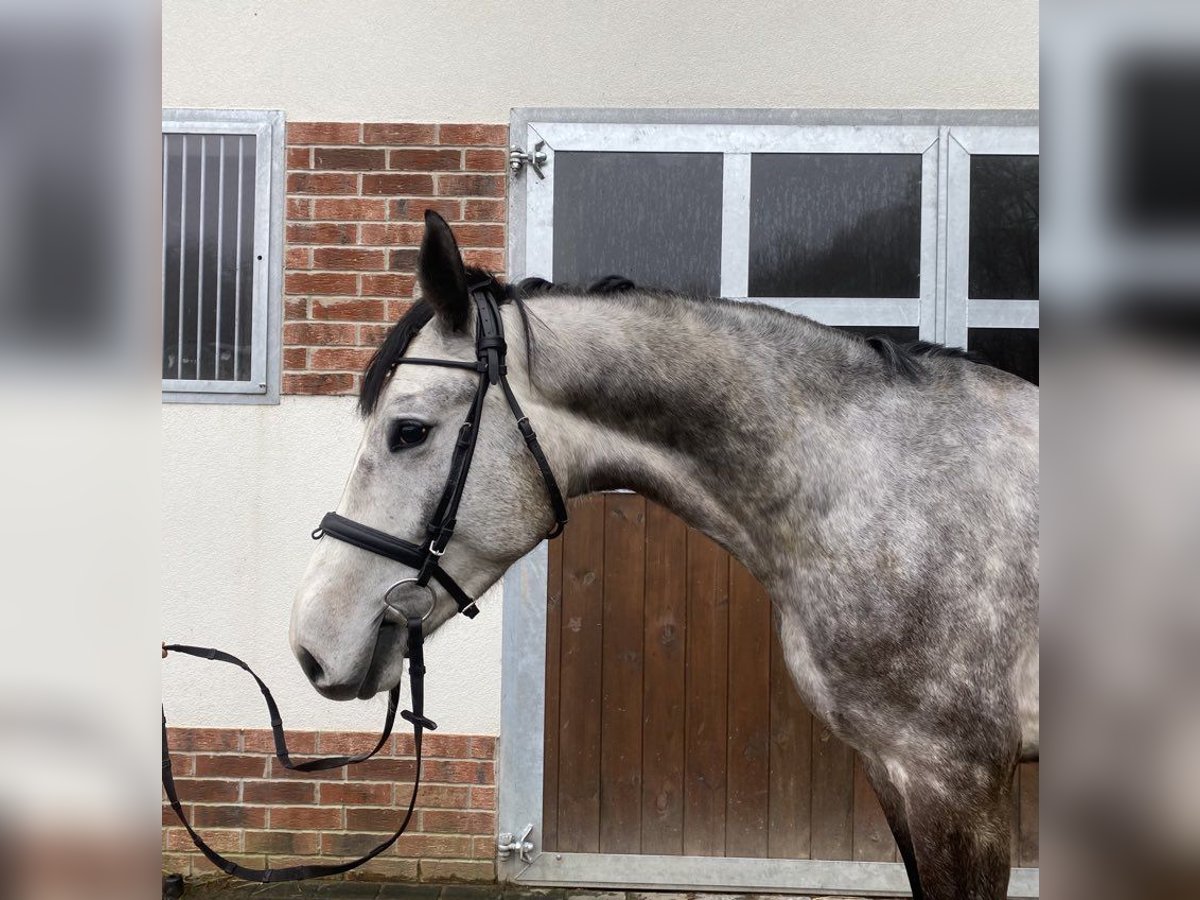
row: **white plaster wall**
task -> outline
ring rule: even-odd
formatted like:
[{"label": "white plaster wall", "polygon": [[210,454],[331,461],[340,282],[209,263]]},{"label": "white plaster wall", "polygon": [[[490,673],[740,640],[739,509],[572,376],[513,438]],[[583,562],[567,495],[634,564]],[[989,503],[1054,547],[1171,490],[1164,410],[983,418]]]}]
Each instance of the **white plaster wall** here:
[{"label": "white plaster wall", "polygon": [[615,0],[217,0],[163,0],[163,105],[172,107],[281,107],[290,120],[505,122],[518,106],[675,106],[945,108],[1035,108],[1038,104],[1038,3],[1034,0]]},{"label": "white plaster wall", "polygon": [[[172,404],[162,406],[163,443],[162,636],[169,642],[219,647],[243,658],[263,677],[278,699],[286,726],[293,728],[375,730],[382,724],[384,701],[337,703],[320,698],[307,682],[288,648],[287,633],[292,598],[314,546],[309,535],[324,513],[336,506],[361,434],[351,397],[285,397],[279,406],[196,405]],[[448,623],[431,641],[427,653],[427,713],[448,733],[498,734],[501,625],[500,589],[496,588],[482,599],[480,617]],[[175,725],[267,728],[268,718],[261,697],[251,678],[226,665],[174,655],[163,665],[163,697],[169,721]]]}]

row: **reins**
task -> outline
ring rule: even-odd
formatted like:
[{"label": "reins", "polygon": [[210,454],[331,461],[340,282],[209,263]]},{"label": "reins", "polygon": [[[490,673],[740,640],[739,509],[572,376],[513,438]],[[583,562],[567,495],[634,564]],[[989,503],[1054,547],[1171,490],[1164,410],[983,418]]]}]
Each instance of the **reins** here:
[{"label": "reins", "polygon": [[[421,779],[423,731],[436,729],[436,724],[424,715],[424,621],[436,602],[428,583],[431,579],[443,587],[464,616],[474,619],[479,610],[475,602],[439,564],[455,529],[457,514],[476,447],[486,392],[498,383],[544,482],[556,521],[548,537],[559,535],[568,519],[565,501],[536,435],[508,383],[506,359],[507,349],[499,306],[486,289],[486,283],[468,288],[477,311],[476,362],[402,357],[397,363],[457,368],[478,372],[478,384],[466,419],[460,427],[443,492],[427,525],[425,540],[418,545],[332,512],[326,514],[312,536],[316,541],[326,535],[416,569],[417,577],[398,580],[384,595],[384,603],[391,608],[391,590],[404,583],[414,583],[430,592],[431,606],[420,615],[407,614],[411,709],[399,713],[413,728],[415,771],[409,803],[397,831],[369,852],[347,863],[300,865],[277,869],[252,869],[227,859],[207,844],[186,818],[173,779],[165,707],[162,722],[162,785],[170,805],[200,852],[227,875],[262,883],[295,881],[344,873],[371,860],[392,846],[407,829],[414,811]],[[281,715],[271,692],[259,676],[241,659],[216,649],[164,643],[162,655],[173,652],[235,665],[252,675],[268,707],[277,760],[287,769],[299,772],[323,771],[365,761],[378,753],[391,735],[399,700],[399,685],[391,688],[383,731],[374,748],[366,753],[293,762],[287,748]]]}]

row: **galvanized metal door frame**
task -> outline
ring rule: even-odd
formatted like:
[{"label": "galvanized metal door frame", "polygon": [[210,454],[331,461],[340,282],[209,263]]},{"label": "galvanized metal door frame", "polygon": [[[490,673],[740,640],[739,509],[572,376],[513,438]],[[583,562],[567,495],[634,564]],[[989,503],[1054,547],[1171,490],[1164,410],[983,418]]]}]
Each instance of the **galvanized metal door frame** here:
[{"label": "galvanized metal door frame", "polygon": [[[722,294],[745,297],[746,269],[737,252],[748,245],[749,154],[755,146],[818,147],[835,138],[849,139],[848,129],[898,128],[898,142],[878,145],[916,147],[923,155],[922,298],[915,307],[888,310],[897,324],[917,324],[923,335],[937,339],[944,330],[948,214],[947,149],[952,124],[1036,128],[1037,112],[807,110],[662,110],[529,109],[513,111],[509,142],[526,150],[544,139],[544,179],[527,169],[509,180],[508,272],[513,279],[535,274],[552,279],[554,153],[556,149],[616,150],[703,147],[726,153],[723,203],[735,216],[722,216]],[[511,568],[504,578],[501,723],[497,778],[499,831],[518,833],[533,825],[531,863],[512,855],[498,865],[500,879],[527,885],[561,885],[619,889],[824,893],[895,896],[909,894],[903,866],[897,863],[540,852],[543,813],[546,619],[548,554],[545,542]],[[886,324],[853,319],[855,310],[839,302],[791,305],[792,297],[784,307],[838,324]],[[1014,867],[1009,888],[1011,898],[1039,896],[1039,870]],[[935,202],[931,212],[924,204],[931,188]],[[811,133],[787,135],[780,128]],[[729,138],[736,131],[740,144]]]}]

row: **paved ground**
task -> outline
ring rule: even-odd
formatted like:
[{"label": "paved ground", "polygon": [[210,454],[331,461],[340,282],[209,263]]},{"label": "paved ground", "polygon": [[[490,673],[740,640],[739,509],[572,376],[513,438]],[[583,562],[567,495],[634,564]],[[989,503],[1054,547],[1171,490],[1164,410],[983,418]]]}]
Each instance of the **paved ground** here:
[{"label": "paved ground", "polygon": [[[288,884],[258,885],[241,882],[232,884],[211,883],[190,885],[183,895],[183,900],[249,900],[299,900],[305,898],[332,900],[785,900],[779,895],[745,895],[651,892],[594,892],[582,890],[505,890],[497,886],[481,886],[451,885],[446,886],[344,881],[312,881]],[[813,897],[786,894],[786,900],[818,900]],[[851,900],[851,898],[823,898],[819,900]]]}]

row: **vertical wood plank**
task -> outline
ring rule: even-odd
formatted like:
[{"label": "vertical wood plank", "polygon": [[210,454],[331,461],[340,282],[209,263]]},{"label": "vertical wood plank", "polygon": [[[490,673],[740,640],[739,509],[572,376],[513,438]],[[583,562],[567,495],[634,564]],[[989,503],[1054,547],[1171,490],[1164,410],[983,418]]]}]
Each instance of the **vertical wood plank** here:
[{"label": "vertical wood plank", "polygon": [[687,633],[686,730],[687,734],[685,779],[684,852],[689,855],[722,856],[725,850],[728,624],[728,555],[702,533],[688,529],[688,626]]},{"label": "vertical wood plank", "polygon": [[676,855],[683,853],[683,805],[685,746],[685,688],[687,605],[687,529],[683,521],[655,503],[647,503],[645,534],[645,607],[643,731],[642,853]]},{"label": "vertical wood plank", "polygon": [[796,691],[784,660],[776,630],[773,626],[771,636],[770,736],[768,834],[768,854],[774,858],[809,858],[811,854],[812,740],[813,719]]},{"label": "vertical wood plank", "polygon": [[853,854],[853,860],[890,862],[899,860],[897,848],[885,815],[877,796],[869,781],[862,759],[854,753]]},{"label": "vertical wood plank", "polygon": [[641,765],[645,563],[645,500],[634,494],[605,494],[602,704],[600,835],[600,852],[637,853],[641,851]]},{"label": "vertical wood plank", "polygon": [[1039,867],[1039,838],[1040,834],[1039,813],[1039,763],[1021,763],[1020,768],[1020,832],[1019,846],[1020,854],[1020,865],[1030,867]]},{"label": "vertical wood plank", "polygon": [[602,636],[602,576],[604,561],[604,497],[592,495],[573,502],[570,527],[564,535],[561,663],[560,688],[559,752],[562,763],[559,768],[558,849],[570,852],[596,852],[599,846]]},{"label": "vertical wood plank", "polygon": [[543,849],[557,850],[558,805],[559,731],[562,609],[562,548],[565,540],[561,537],[548,542],[547,611],[545,700],[543,809],[542,838]]},{"label": "vertical wood plank", "polygon": [[852,859],[853,841],[852,821],[853,801],[853,771],[854,753],[822,724],[814,721],[812,777],[812,859],[847,860]]},{"label": "vertical wood plank", "polygon": [[768,822],[771,672],[771,606],[764,589],[742,565],[731,557],[729,581],[728,743],[727,766],[726,855],[740,857],[766,857],[768,849]]}]

